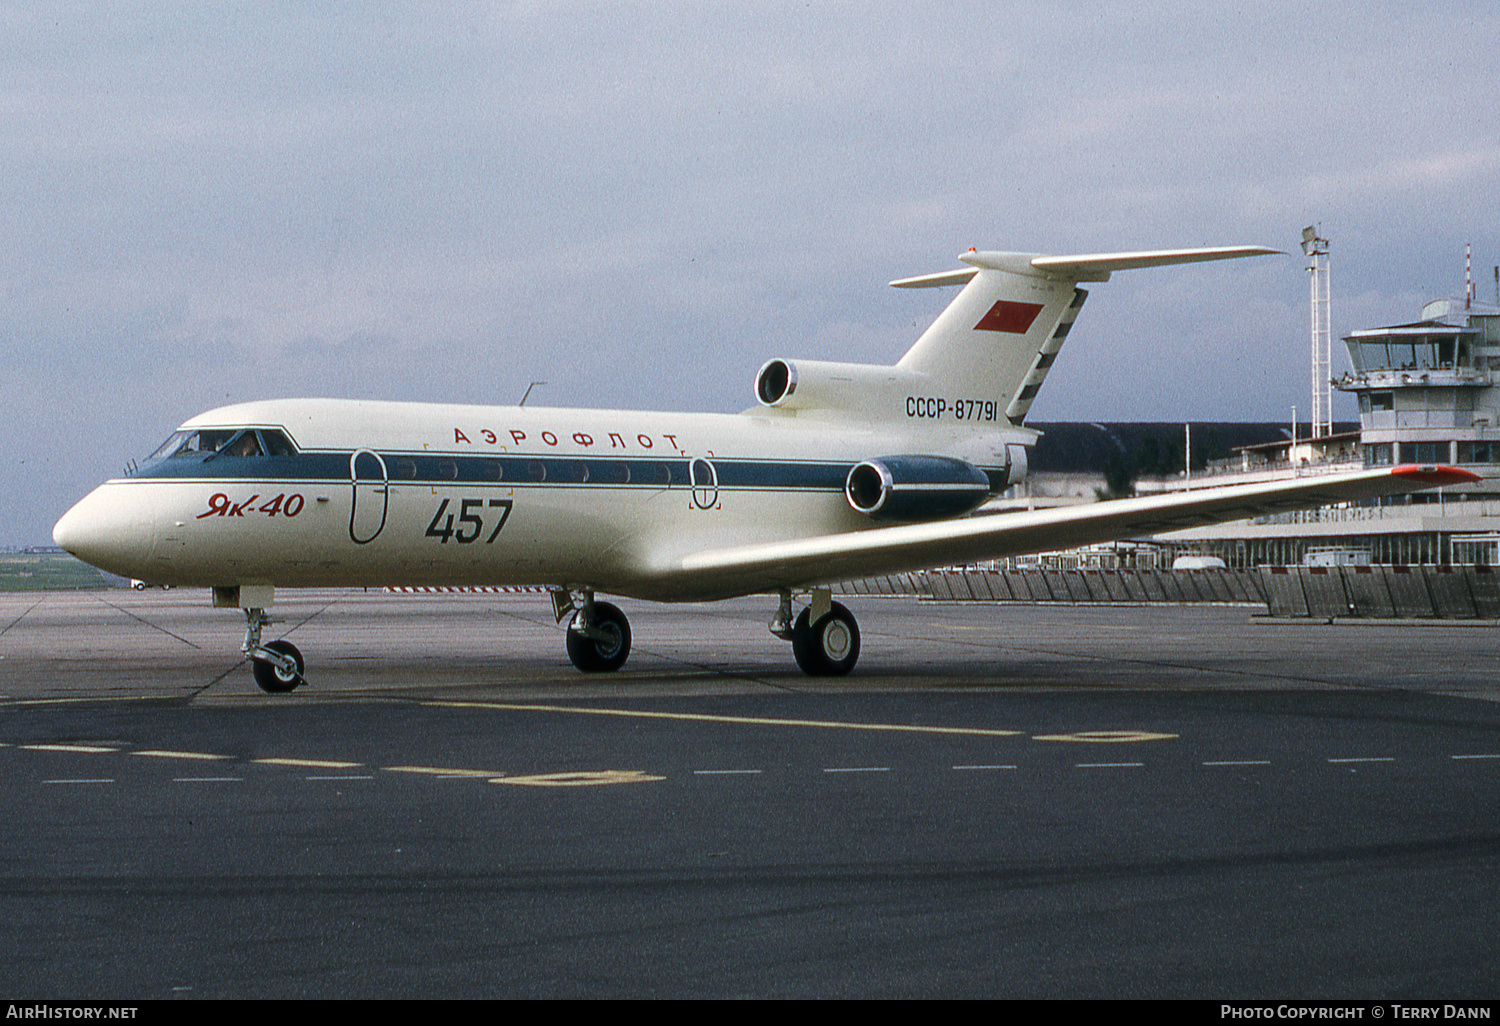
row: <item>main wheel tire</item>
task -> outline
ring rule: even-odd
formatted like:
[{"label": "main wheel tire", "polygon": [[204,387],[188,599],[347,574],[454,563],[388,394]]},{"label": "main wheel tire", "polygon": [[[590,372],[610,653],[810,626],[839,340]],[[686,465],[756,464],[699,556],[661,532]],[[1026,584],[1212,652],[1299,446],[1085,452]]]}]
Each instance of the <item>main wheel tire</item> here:
[{"label": "main wheel tire", "polygon": [[612,672],[622,667],[629,656],[631,645],[631,634],[627,618],[619,608],[607,602],[594,602],[595,629],[610,635],[605,639],[593,638],[570,629],[566,636],[566,648],[570,660],[577,669],[585,673]]},{"label": "main wheel tire", "polygon": [[303,676],[304,662],[302,655],[294,645],[284,640],[276,640],[267,644],[265,648],[289,657],[295,662],[296,676],[290,676],[274,664],[265,660],[252,659],[252,671],[256,684],[264,691],[271,693],[289,693],[305,681]]},{"label": "main wheel tire", "polygon": [[847,608],[835,601],[828,612],[814,624],[810,624],[810,610],[804,608],[795,623],[792,642],[794,657],[799,667],[809,676],[840,676],[848,674],[857,662],[860,649],[860,636],[855,619]]}]

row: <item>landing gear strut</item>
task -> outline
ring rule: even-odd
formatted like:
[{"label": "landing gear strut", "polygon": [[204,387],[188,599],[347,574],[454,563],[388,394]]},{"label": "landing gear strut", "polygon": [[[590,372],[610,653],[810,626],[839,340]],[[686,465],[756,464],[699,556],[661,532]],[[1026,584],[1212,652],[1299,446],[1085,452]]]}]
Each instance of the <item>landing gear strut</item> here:
[{"label": "landing gear strut", "polygon": [[769,625],[772,633],[785,640],[790,640],[797,665],[809,676],[841,676],[850,673],[858,659],[860,647],[859,631],[853,614],[841,604],[832,601],[826,588],[812,591],[810,604],[792,622],[790,590],[782,591],[780,604],[776,615]]},{"label": "landing gear strut", "polygon": [[247,628],[241,651],[251,658],[253,675],[257,686],[269,693],[287,693],[305,683],[303,657],[296,647],[283,639],[261,645],[261,628],[273,622],[263,608],[246,608]]},{"label": "landing gear strut", "polygon": [[611,603],[595,601],[593,592],[589,589],[578,592],[581,602],[574,599],[572,592],[566,589],[554,589],[551,594],[558,623],[570,612],[574,613],[566,633],[566,649],[570,660],[577,669],[585,673],[612,672],[622,667],[628,658],[631,645],[631,631],[625,614]]}]

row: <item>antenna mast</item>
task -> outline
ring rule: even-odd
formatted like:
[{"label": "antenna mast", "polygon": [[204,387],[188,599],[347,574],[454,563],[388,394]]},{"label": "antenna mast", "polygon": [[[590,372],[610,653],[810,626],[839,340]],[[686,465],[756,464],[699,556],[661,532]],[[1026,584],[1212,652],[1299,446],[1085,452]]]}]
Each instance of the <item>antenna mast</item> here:
[{"label": "antenna mast", "polygon": [[1329,241],[1319,236],[1315,226],[1308,226],[1302,230],[1302,248],[1307,257],[1310,282],[1311,328],[1311,380],[1312,402],[1311,428],[1313,440],[1331,435],[1331,320],[1329,285]]},{"label": "antenna mast", "polygon": [[1471,266],[1471,244],[1466,243],[1465,254],[1465,310],[1471,310],[1474,297],[1474,287]]}]

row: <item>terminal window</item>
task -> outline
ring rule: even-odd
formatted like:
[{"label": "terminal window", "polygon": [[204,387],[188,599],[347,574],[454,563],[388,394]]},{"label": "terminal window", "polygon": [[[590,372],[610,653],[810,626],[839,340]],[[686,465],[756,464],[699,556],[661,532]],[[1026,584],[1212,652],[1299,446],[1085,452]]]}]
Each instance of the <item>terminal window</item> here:
[{"label": "terminal window", "polygon": [[1438,442],[1400,442],[1400,455],[1402,463],[1432,464],[1449,462],[1450,445],[1448,441]]},{"label": "terminal window", "polygon": [[1459,463],[1493,463],[1500,462],[1500,441],[1459,441],[1457,458]]}]

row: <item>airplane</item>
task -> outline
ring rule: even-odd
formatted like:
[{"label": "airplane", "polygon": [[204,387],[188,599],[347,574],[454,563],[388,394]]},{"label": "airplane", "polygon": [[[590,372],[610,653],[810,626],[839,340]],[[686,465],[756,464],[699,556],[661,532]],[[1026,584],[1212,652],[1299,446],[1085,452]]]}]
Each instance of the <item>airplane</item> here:
[{"label": "airplane", "polygon": [[570,661],[583,673],[617,671],[629,657],[632,633],[625,613],[597,593],[664,602],[704,601],[755,593],[779,597],[769,628],[809,676],[847,675],[859,657],[860,635],[854,614],[830,596],[839,581],[1068,547],[1469,481],[1478,477],[1456,467],[1401,465],[1040,510],[973,515],[986,501],[1026,479],[1029,448],[1040,435],[1023,421],[1089,293],[1078,284],[1104,282],[1116,271],[1274,254],[1265,247],[1235,246],[1068,256],[968,250],[959,269],[892,281],[899,288],[962,287],[945,309],[893,366],[776,357],[763,363],[752,382],[757,404],[739,415],[313,399],[258,400],[193,416],[132,471],[97,487],[56,522],[54,541],[85,562],[121,576],[165,585],[211,587],[213,606],[242,609],[247,624],[242,650],[262,690],[287,693],[306,682],[304,656],[285,638],[261,642],[278,587],[539,585],[549,588]]}]

